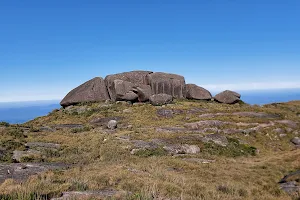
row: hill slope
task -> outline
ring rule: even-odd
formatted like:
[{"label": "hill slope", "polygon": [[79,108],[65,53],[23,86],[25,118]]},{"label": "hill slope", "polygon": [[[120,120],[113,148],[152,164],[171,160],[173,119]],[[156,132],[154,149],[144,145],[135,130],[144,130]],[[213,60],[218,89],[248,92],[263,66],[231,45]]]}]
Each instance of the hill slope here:
[{"label": "hill slope", "polygon": [[[30,121],[21,126],[0,127],[2,149],[0,153],[2,161],[7,163],[16,160],[24,164],[3,164],[0,171],[3,178],[0,191],[7,199],[22,195],[26,199],[33,199],[33,196],[47,199],[60,197],[62,192],[85,191],[74,193],[64,193],[64,196],[74,195],[81,199],[80,195],[85,194],[87,198],[144,199],[286,199],[299,198],[299,194],[295,193],[291,195],[280,189],[279,181],[290,172],[300,169],[300,149],[290,141],[299,135],[300,109],[300,102],[292,102],[266,105],[261,107],[244,104],[227,105],[209,102],[182,100],[170,105],[154,107],[149,104],[136,104],[132,105],[125,102],[109,103],[94,103],[69,107],[54,111],[47,116]],[[115,120],[118,124],[116,129],[107,129],[107,123],[111,120]],[[33,165],[27,163],[34,163],[35,175],[28,179]],[[292,181],[299,181],[296,176]],[[2,170],[9,169],[9,173]],[[18,174],[19,180],[14,174]]]}]

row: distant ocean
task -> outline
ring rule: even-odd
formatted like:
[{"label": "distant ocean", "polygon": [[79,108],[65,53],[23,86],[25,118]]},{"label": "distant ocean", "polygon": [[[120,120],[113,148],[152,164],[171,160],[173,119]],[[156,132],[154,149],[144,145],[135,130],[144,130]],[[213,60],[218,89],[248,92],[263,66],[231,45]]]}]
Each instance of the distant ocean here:
[{"label": "distant ocean", "polygon": [[[0,122],[5,121],[11,123],[23,123],[27,121],[31,120],[37,117],[46,115],[50,112],[55,109],[60,108],[59,101],[42,101],[28,102],[6,103],[0,103]],[[295,100],[300,100],[300,89],[286,89],[282,90],[270,90],[248,91],[237,91],[242,95],[241,99],[248,104],[252,104],[263,105],[263,104],[285,102]]]}]

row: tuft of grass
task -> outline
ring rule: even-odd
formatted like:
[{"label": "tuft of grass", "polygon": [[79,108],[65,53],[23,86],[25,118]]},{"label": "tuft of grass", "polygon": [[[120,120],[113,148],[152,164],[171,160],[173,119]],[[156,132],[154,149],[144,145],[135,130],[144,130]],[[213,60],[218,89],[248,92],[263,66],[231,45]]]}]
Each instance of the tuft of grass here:
[{"label": "tuft of grass", "polygon": [[87,132],[91,130],[91,127],[87,126],[82,127],[84,128],[75,128],[71,129],[71,132],[74,133]]},{"label": "tuft of grass", "polygon": [[213,143],[212,142],[204,144],[204,148],[200,151],[207,153],[211,155],[216,155],[230,157],[249,156],[254,156],[256,155],[256,151],[257,149],[255,147],[246,145],[247,144],[240,144],[240,143],[237,139],[231,138],[227,138],[229,143],[226,147],[221,146]]},{"label": "tuft of grass", "polygon": [[167,155],[167,151],[161,147],[157,147],[159,148],[151,149],[141,149],[136,152],[135,155],[141,157],[159,156],[163,156]]}]

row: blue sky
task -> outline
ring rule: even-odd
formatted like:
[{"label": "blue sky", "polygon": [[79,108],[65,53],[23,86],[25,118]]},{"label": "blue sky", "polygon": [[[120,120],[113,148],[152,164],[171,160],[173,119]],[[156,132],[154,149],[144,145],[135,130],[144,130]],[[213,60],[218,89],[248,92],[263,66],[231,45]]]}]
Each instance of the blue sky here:
[{"label": "blue sky", "polygon": [[185,76],[187,82],[197,84],[213,91],[228,89],[240,90],[286,88],[300,88],[300,0],[245,0],[241,1],[235,0],[112,0],[103,1],[99,0],[82,1],[70,0],[59,1],[55,0],[48,1],[32,0],[0,1],[0,102],[60,99],[71,89],[96,76],[104,77],[109,74],[133,70],[142,70],[161,71],[181,74]]}]

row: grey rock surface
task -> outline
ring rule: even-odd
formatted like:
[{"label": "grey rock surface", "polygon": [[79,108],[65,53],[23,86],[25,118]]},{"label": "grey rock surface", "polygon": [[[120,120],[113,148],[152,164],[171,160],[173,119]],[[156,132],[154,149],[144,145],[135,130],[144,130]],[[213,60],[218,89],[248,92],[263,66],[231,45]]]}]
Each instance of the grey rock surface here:
[{"label": "grey rock surface", "polygon": [[232,104],[233,104],[239,101],[241,96],[241,95],[235,92],[228,90],[226,90],[218,94],[214,97],[215,100],[221,103]]},{"label": "grey rock surface", "polygon": [[171,95],[165,94],[157,94],[150,96],[150,100],[149,98],[151,104],[155,106],[159,106],[168,104],[173,102],[173,97]]},{"label": "grey rock surface", "polygon": [[149,83],[152,89],[153,94],[166,94],[170,95],[175,98],[185,98],[185,78],[182,76],[174,74],[165,73],[159,72],[155,72],[157,73],[152,73],[147,76],[149,81]]},{"label": "grey rock surface", "polygon": [[114,92],[115,88],[114,83],[115,80],[120,80],[132,83],[134,85],[149,85],[148,82],[147,75],[153,72],[149,71],[130,71],[132,72],[127,72],[116,74],[106,76],[105,81],[110,97],[112,101],[116,101],[117,99],[116,93]]},{"label": "grey rock surface", "polygon": [[110,98],[107,91],[105,83],[103,79],[99,77],[90,80],[77,87],[68,93],[63,99],[60,103],[61,106],[65,107],[79,103],[84,102],[91,102],[104,101],[110,99]]},{"label": "grey rock surface", "polygon": [[186,97],[187,99],[204,100],[210,100],[212,97],[211,93],[207,90],[201,87],[194,84],[186,84]]}]

